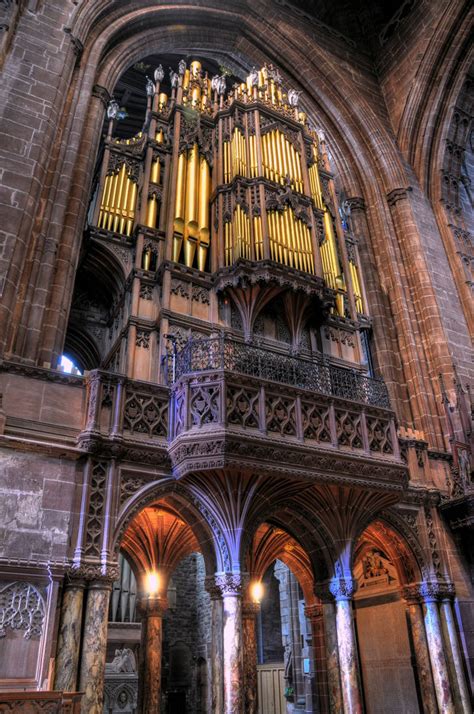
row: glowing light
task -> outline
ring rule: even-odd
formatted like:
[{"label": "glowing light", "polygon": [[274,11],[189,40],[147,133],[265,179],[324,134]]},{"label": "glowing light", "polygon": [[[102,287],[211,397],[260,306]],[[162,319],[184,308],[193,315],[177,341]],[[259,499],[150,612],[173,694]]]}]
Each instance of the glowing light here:
[{"label": "glowing light", "polygon": [[150,595],[153,595],[157,593],[159,589],[159,575],[155,572],[151,572],[147,574],[147,590]]},{"label": "glowing light", "polygon": [[254,602],[258,603],[262,600],[264,593],[264,589],[262,583],[259,581],[257,581],[252,584],[251,588],[251,592],[252,598]]}]

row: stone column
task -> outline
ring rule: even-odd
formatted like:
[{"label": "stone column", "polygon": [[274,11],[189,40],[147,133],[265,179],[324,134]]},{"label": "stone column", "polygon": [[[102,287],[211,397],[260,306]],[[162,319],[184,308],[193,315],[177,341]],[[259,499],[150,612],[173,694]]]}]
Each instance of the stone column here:
[{"label": "stone column", "polygon": [[244,708],[245,714],[257,714],[258,708],[257,667],[257,641],[256,622],[260,607],[259,603],[251,602],[245,602],[242,609],[243,651],[244,700]]},{"label": "stone column", "polygon": [[451,681],[452,691],[455,706],[455,710],[461,714],[472,714],[472,709],[470,703],[470,696],[468,690],[464,671],[463,662],[453,609],[454,587],[450,584],[441,596],[440,611],[442,629],[444,637],[445,648]]},{"label": "stone column", "polygon": [[223,651],[223,609],[221,591],[216,585],[215,580],[213,576],[206,578],[206,588],[210,595],[211,599],[211,676],[212,678],[210,690],[211,694],[210,707],[211,714],[220,714],[223,710],[223,680],[222,673]]},{"label": "stone column", "polygon": [[84,693],[82,701],[82,713],[87,714],[102,714],[103,706],[103,695],[107,637],[109,603],[112,584],[111,580],[100,579],[91,581],[88,588],[83,635],[83,640],[79,684],[79,690]]},{"label": "stone column", "polygon": [[311,624],[314,671],[318,707],[316,711],[320,714],[329,714],[330,708],[328,686],[327,651],[325,637],[323,608],[323,604],[315,604],[305,607],[305,615]]},{"label": "stone column", "polygon": [[142,646],[144,650],[143,655],[143,677],[141,683],[142,690],[140,699],[142,704],[141,711],[145,714],[159,714],[161,706],[161,675],[162,653],[162,621],[164,612],[167,606],[166,599],[158,597],[145,597],[141,599],[139,607],[142,614]]},{"label": "stone column", "polygon": [[439,710],[444,714],[455,714],[454,704],[451,689],[442,633],[440,616],[438,609],[438,602],[441,596],[439,583],[424,582],[420,584],[419,589],[423,605],[425,625],[429,653],[431,661],[434,685]]},{"label": "stone column", "polygon": [[224,573],[216,575],[215,581],[222,594],[223,606],[223,656],[222,661],[223,669],[224,691],[223,714],[243,714],[243,661],[242,638],[242,576],[238,573]]},{"label": "stone column", "polygon": [[423,703],[423,709],[425,714],[437,714],[438,710],[433,680],[424,624],[418,589],[418,586],[408,586],[403,588],[402,595],[406,602],[407,610],[410,626],[419,684]]},{"label": "stone column", "polygon": [[70,580],[65,582],[62,599],[55,668],[55,677],[54,688],[59,691],[72,692],[77,691],[77,683],[81,634],[83,604],[85,584],[85,580]]},{"label": "stone column", "polygon": [[338,649],[335,606],[327,588],[321,592],[325,641],[326,660],[326,664],[328,679],[327,684],[329,703],[329,710],[331,714],[340,714],[343,710]]},{"label": "stone column", "polygon": [[362,714],[362,706],[358,668],[358,660],[352,608],[352,599],[355,592],[356,583],[350,578],[334,578],[330,584],[330,590],[335,600],[336,610],[336,625],[343,708],[344,714]]}]

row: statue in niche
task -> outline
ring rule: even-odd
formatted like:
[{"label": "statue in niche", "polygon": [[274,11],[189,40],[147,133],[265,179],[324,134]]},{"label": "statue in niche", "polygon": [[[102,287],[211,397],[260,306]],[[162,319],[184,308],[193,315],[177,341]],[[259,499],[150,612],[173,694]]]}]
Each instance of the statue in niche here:
[{"label": "statue in niche", "polygon": [[136,662],[134,654],[130,648],[115,649],[115,656],[111,663],[106,663],[106,673],[136,673]]},{"label": "statue in niche", "polygon": [[291,686],[293,682],[293,656],[291,644],[287,643],[285,647],[284,659],[285,665],[284,678],[287,686]]},{"label": "statue in niche", "polygon": [[363,569],[364,579],[376,578],[390,574],[384,564],[381,555],[378,551],[373,550],[368,552],[362,561]]}]

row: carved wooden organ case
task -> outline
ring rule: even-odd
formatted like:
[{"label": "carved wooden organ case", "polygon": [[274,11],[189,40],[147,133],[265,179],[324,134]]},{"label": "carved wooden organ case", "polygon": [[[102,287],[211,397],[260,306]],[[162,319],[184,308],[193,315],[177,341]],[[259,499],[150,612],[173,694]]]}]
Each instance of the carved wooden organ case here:
[{"label": "carved wooden organ case", "polygon": [[[147,111],[143,130],[130,140],[113,138],[118,106],[113,100],[108,107],[109,127],[91,222],[92,238],[132,249],[131,268],[127,284],[130,297],[125,312],[134,323],[135,347],[146,345],[138,336],[156,329],[159,347],[155,355],[159,360],[166,348],[159,336],[173,331],[173,313],[181,311],[183,320],[177,339],[233,328],[220,303],[231,304],[245,340],[251,340],[256,320],[263,308],[277,298],[290,334],[293,352],[297,351],[304,325],[311,318],[320,330],[324,322],[327,351],[334,350],[335,341],[352,346],[352,351],[335,355],[347,361],[360,361],[361,354],[358,327],[368,321],[356,243],[348,234],[347,224],[340,217],[324,136],[309,127],[305,113],[300,109],[298,92],[285,89],[279,72],[272,66],[252,70],[245,81],[228,89],[225,76],[208,77],[197,60],[187,66],[183,59],[165,85],[161,65],[146,83]],[[111,338],[102,365],[146,379],[158,378],[153,370],[137,368]],[[192,298],[200,295],[207,311],[192,311]],[[143,300],[152,300],[158,307],[154,311]],[[199,327],[193,330],[193,314]],[[180,306],[172,305],[181,296]]]}]

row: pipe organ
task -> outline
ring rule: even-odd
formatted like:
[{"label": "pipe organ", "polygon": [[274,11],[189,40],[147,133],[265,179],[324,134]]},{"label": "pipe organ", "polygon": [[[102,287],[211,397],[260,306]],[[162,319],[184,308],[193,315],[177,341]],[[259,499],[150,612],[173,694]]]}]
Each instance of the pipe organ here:
[{"label": "pipe organ", "polygon": [[197,60],[188,65],[182,60],[165,83],[162,67],[155,71],[154,81],[147,81],[147,112],[143,130],[132,139],[113,139],[114,115],[111,111],[94,221],[99,230],[135,239],[141,269],[150,270],[150,241],[156,245],[156,267],[164,261],[182,264],[188,268],[211,273],[234,266],[239,261],[268,261],[321,278],[335,294],[333,313],[354,318],[365,311],[360,268],[356,250],[347,245],[337,208],[337,200],[324,141],[309,125],[305,114],[300,110],[298,93],[293,89],[286,90],[279,72],[271,66],[252,70],[245,80],[229,89],[223,76],[208,77]]}]

